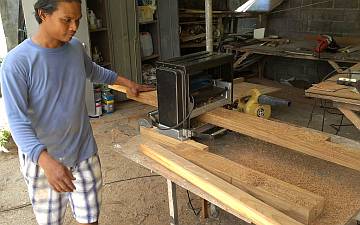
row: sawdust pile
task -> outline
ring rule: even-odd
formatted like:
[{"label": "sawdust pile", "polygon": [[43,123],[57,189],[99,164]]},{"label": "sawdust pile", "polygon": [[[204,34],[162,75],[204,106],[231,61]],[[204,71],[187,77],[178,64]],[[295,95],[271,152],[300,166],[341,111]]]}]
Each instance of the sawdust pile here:
[{"label": "sawdust pile", "polygon": [[299,153],[238,134],[234,133],[229,133],[228,135],[216,140],[210,148],[212,152],[232,160],[253,169],[284,181],[319,195],[325,197],[325,204],[324,213],[314,222],[310,225],[329,225],[346,224],[353,215],[355,215],[360,207],[360,172],[340,166],[309,156],[304,155]]}]

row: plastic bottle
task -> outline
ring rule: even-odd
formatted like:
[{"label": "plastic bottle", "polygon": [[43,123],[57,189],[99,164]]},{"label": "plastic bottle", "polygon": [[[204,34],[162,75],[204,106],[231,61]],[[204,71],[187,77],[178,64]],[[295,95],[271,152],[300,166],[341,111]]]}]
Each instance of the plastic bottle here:
[{"label": "plastic bottle", "polygon": [[97,27],[97,19],[94,12],[92,11],[94,10],[88,10],[88,17],[90,29],[96,29]]},{"label": "plastic bottle", "polygon": [[141,32],[140,35],[141,48],[142,56],[145,57],[151,56],[153,53],[153,43],[151,35],[149,32]]}]

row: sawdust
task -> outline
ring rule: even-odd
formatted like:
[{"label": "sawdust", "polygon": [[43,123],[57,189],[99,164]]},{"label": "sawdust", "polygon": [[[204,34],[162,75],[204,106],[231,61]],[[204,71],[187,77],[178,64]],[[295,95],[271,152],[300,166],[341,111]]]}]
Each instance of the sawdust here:
[{"label": "sawdust", "polygon": [[[211,151],[255,170],[269,175],[304,189],[321,196],[325,197],[325,204],[324,213],[314,222],[310,225],[325,225],[346,224],[357,212],[360,207],[360,172],[343,167],[315,158],[298,153],[270,144],[234,133],[229,134],[215,141],[214,146],[211,146]],[[302,206],[305,202],[299,202]]]}]

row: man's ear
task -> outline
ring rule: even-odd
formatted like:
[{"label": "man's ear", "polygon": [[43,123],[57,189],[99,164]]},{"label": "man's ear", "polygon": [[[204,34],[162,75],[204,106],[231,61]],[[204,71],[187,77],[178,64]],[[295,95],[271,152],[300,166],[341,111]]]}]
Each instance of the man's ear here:
[{"label": "man's ear", "polygon": [[45,12],[43,11],[45,10],[39,9],[38,9],[38,12],[37,12],[41,20],[44,21],[47,19],[45,18],[49,15]]}]

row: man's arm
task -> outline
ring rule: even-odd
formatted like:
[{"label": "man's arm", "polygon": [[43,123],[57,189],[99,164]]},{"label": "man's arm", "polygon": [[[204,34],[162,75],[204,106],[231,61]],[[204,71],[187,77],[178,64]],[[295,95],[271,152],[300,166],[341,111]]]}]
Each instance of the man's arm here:
[{"label": "man's arm", "polygon": [[31,159],[35,163],[37,163],[40,153],[46,148],[37,137],[35,133],[28,115],[28,88],[25,68],[11,60],[9,62],[5,61],[2,66],[0,76],[1,88],[5,106],[5,110],[12,135],[19,149]]},{"label": "man's arm", "polygon": [[28,88],[26,76],[26,70],[19,65],[14,66],[14,62],[10,61],[10,66],[8,67],[6,62],[2,67],[0,77],[1,88],[4,100],[6,112],[12,135],[19,149],[31,159],[34,163],[39,164],[44,171],[49,183],[56,192],[70,192],[75,189],[73,182],[74,178],[69,170],[64,166],[53,158],[47,153],[46,146],[41,143],[36,134],[28,117],[28,105],[29,103]]},{"label": "man's arm", "polygon": [[140,85],[124,77],[125,76],[118,75],[114,72],[98,65],[89,57],[84,49],[82,49],[83,50],[84,66],[85,64],[86,75],[92,82],[109,84],[114,85],[121,85],[127,87],[131,92],[131,94],[138,95],[139,92],[149,91],[154,90],[154,87],[147,85]]}]

